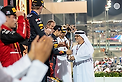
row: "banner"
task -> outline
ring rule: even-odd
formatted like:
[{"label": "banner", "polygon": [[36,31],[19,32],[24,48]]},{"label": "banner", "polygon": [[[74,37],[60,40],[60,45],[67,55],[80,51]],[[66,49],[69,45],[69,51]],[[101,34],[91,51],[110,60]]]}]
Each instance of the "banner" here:
[{"label": "banner", "polygon": [[3,0],[4,2],[4,7],[8,5],[8,0]]},{"label": "banner", "polygon": [[16,8],[17,10],[22,11],[27,14],[27,0],[16,0]]},{"label": "banner", "polygon": [[32,1],[34,0],[29,0],[29,14],[31,11]]}]

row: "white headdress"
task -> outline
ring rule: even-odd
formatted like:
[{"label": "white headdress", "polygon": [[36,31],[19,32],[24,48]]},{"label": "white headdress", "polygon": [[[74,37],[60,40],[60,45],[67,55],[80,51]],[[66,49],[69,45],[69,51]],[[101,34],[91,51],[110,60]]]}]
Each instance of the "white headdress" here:
[{"label": "white headdress", "polygon": [[0,12],[0,27],[4,22],[5,24],[6,18],[5,14],[1,11]]},{"label": "white headdress", "polygon": [[89,40],[85,34],[85,32],[80,30],[81,31],[75,31],[75,35],[79,35],[84,39],[84,43],[88,46],[89,50],[89,51],[91,54],[89,55],[92,55],[94,51],[94,49]]}]

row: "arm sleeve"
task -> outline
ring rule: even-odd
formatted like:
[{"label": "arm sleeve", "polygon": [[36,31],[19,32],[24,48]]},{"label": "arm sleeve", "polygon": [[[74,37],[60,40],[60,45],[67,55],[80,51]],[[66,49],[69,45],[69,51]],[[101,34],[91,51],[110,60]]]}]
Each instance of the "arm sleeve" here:
[{"label": "arm sleeve", "polygon": [[48,69],[48,67],[38,60],[34,60],[32,63],[32,64],[29,70],[28,71],[27,75],[20,80],[16,79],[13,79],[11,76],[7,75],[0,67],[0,82],[41,82],[46,73]]},{"label": "arm sleeve", "polygon": [[5,73],[1,67],[0,70],[0,82],[12,82],[13,80],[13,78]]},{"label": "arm sleeve", "polygon": [[18,24],[17,31],[16,32],[21,35],[25,40],[26,36],[26,23],[24,19],[24,16],[19,16],[18,18],[18,22],[17,20]]},{"label": "arm sleeve", "polygon": [[30,37],[30,25],[28,19],[27,21],[27,17],[25,20],[26,26],[26,39],[29,39]]},{"label": "arm sleeve", "polygon": [[12,65],[9,66],[5,68],[5,66],[3,69],[6,73],[10,75],[14,78],[20,78],[27,73],[28,68],[31,66],[31,62],[28,56],[29,55],[26,55]]},{"label": "arm sleeve", "polygon": [[1,40],[4,44],[8,45],[7,44],[18,42],[24,41],[24,40],[26,37],[26,32],[25,21],[23,16],[19,16],[18,19],[18,26],[16,31],[11,31],[4,29],[2,29],[1,34]]},{"label": "arm sleeve", "polygon": [[32,63],[32,64],[29,70],[28,71],[27,75],[20,80],[14,79],[13,82],[41,82],[46,73],[48,69],[48,67],[44,64],[38,60],[34,60]]}]

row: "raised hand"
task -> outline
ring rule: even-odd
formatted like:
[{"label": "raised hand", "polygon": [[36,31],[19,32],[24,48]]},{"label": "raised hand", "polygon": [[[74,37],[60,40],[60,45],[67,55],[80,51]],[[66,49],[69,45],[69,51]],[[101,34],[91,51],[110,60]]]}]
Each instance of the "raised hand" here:
[{"label": "raised hand", "polygon": [[20,11],[17,11],[16,14],[17,17],[22,16],[24,16],[24,12]]}]

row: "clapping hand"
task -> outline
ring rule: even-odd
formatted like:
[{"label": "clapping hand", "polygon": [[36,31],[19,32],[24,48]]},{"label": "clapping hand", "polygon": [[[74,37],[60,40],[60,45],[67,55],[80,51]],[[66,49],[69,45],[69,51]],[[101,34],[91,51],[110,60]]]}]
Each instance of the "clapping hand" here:
[{"label": "clapping hand", "polygon": [[43,37],[39,39],[39,36],[36,37],[33,41],[31,45],[31,49],[28,55],[31,60],[39,60],[44,63],[48,58],[49,57],[52,50],[53,45],[53,41],[52,43],[53,39],[51,37],[47,36],[44,35]]}]

